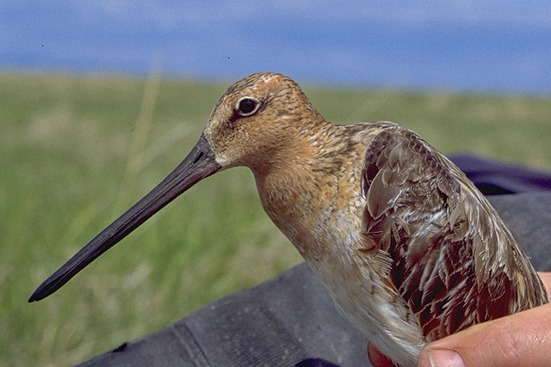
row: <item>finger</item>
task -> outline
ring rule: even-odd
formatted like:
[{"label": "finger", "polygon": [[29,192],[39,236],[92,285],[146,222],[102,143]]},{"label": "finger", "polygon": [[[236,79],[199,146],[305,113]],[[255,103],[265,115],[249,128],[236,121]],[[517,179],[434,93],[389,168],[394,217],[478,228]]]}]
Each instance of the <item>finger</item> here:
[{"label": "finger", "polygon": [[370,343],[368,343],[368,349],[367,351],[370,362],[374,367],[393,367],[395,366],[391,360],[383,354],[375,347]]},{"label": "finger", "polygon": [[474,326],[430,344],[422,350],[418,363],[418,367],[463,366],[499,366],[503,367],[516,366],[527,366],[538,367],[548,366],[551,359],[551,305],[547,304],[526,311]]},{"label": "finger", "polygon": [[551,298],[551,272],[538,272],[538,275],[544,284],[545,287],[549,298],[550,296]]}]

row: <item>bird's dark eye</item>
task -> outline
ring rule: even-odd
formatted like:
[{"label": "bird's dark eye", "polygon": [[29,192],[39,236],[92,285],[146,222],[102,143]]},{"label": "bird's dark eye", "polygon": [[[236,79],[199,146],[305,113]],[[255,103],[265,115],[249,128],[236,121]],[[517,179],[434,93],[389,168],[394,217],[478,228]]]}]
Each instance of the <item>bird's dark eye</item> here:
[{"label": "bird's dark eye", "polygon": [[237,109],[238,113],[242,116],[249,116],[253,114],[257,111],[259,106],[259,102],[256,100],[249,98],[243,98],[238,102]]}]

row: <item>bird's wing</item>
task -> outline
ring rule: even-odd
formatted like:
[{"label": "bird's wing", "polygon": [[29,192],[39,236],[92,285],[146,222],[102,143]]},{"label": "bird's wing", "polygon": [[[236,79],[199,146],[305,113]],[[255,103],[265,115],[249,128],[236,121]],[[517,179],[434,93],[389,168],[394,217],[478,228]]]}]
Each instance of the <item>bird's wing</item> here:
[{"label": "bird's wing", "polygon": [[471,182],[453,163],[413,132],[394,124],[384,124],[382,129],[369,144],[362,173],[362,192],[367,201],[364,217],[363,237],[392,258],[389,280],[417,318],[426,340],[434,340],[462,329],[472,324],[495,318],[544,303],[546,299],[544,288],[528,260],[497,213]]}]

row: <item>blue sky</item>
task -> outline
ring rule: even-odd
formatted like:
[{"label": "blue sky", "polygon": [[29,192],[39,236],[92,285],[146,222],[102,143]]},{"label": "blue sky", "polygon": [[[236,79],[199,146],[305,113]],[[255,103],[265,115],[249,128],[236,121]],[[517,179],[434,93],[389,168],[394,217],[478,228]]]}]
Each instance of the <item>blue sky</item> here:
[{"label": "blue sky", "polygon": [[231,81],[253,72],[266,70],[283,72],[303,83],[410,89],[485,91],[543,94],[551,94],[551,1],[394,1],[251,1],[138,1],[124,0],[70,1],[9,0],[0,2],[0,70],[45,70],[83,72],[106,72],[145,75],[156,62],[162,66],[163,74],[212,80],[221,79]]}]

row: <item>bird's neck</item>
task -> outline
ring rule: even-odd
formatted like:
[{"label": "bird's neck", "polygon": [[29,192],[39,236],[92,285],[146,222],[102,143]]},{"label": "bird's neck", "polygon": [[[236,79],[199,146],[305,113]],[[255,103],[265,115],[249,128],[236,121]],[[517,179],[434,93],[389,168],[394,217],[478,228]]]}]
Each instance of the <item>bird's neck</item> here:
[{"label": "bird's neck", "polygon": [[345,127],[337,125],[326,125],[322,131],[313,132],[311,136],[306,135],[278,151],[279,156],[266,166],[253,168],[259,194],[265,211],[276,225],[291,241],[306,259],[322,256],[331,242],[338,241],[338,237],[344,234],[359,223],[347,223],[342,217],[357,218],[362,216],[347,216],[345,211],[358,209],[351,204],[358,200],[360,193],[360,175],[363,158],[360,147],[352,144]]}]

